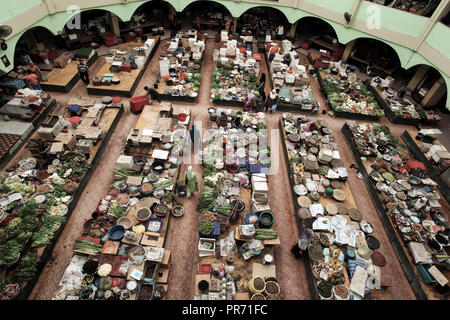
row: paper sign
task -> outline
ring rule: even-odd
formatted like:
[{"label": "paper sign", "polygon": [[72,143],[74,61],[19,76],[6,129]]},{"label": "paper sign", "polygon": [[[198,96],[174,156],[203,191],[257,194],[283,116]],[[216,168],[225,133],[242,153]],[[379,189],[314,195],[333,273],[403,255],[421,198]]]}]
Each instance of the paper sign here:
[{"label": "paper sign", "polygon": [[355,292],[357,294],[362,297],[364,297],[366,283],[367,277],[367,271],[363,268],[359,266],[356,266],[354,274],[351,281],[350,287],[351,291]]},{"label": "paper sign", "polygon": [[445,286],[448,282],[448,279],[433,265],[432,267],[428,269],[428,271],[438,282],[441,286]]},{"label": "paper sign", "polygon": [[140,271],[136,269],[134,269],[131,274],[130,276],[135,279],[139,281],[139,279],[140,281],[143,275],[143,272]]},{"label": "paper sign", "polygon": [[325,281],[327,281],[328,277],[328,273],[325,269],[321,269],[320,274],[320,278],[324,280]]}]

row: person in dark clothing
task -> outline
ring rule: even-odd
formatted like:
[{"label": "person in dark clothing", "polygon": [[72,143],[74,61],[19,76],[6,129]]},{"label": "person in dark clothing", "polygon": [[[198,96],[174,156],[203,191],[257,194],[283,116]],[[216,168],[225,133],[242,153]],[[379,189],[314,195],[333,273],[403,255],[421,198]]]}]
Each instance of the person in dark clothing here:
[{"label": "person in dark clothing", "polygon": [[263,87],[262,86],[259,90],[260,97],[264,100],[262,101],[266,101],[266,97],[265,88]]},{"label": "person in dark clothing", "polygon": [[298,242],[292,247],[291,251],[294,255],[296,259],[298,259],[302,257],[307,249],[310,247],[313,234],[313,230],[308,228],[304,229],[302,233]]},{"label": "person in dark clothing", "polygon": [[404,98],[404,97],[408,90],[406,87],[403,87],[399,93],[398,94],[398,98]]},{"label": "person in dark clothing", "polygon": [[87,85],[89,85],[90,81],[89,79],[89,75],[88,70],[89,72],[89,67],[85,64],[83,60],[80,60],[78,65],[77,67],[79,74],[81,80]]},{"label": "person in dark clothing", "polygon": [[265,103],[265,99],[261,96],[260,96],[257,101],[257,112],[262,112],[264,111]]},{"label": "person in dark clothing", "polygon": [[147,96],[148,94],[151,98],[151,100],[150,104],[152,104],[152,101],[156,100],[157,101],[160,103],[161,103],[161,100],[159,94],[154,88],[150,88],[146,86],[146,87],[143,88],[147,91]]},{"label": "person in dark clothing", "polygon": [[265,72],[264,74],[263,72],[259,80],[259,89],[264,88],[265,88],[266,76]]},{"label": "person in dark clothing", "polygon": [[275,89],[274,88],[267,98],[265,106],[265,112],[267,112],[270,108],[270,113],[271,113],[276,109],[278,102],[278,96]]}]

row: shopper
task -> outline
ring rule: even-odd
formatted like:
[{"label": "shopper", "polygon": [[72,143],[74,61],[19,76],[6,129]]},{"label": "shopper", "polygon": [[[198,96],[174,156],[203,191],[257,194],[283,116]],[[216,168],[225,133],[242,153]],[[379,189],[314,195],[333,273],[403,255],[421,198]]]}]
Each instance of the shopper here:
[{"label": "shopper", "polygon": [[264,112],[265,103],[265,99],[261,96],[260,96],[257,101],[257,112]]},{"label": "shopper", "polygon": [[79,74],[81,80],[87,85],[89,85],[90,82],[89,77],[89,67],[85,64],[83,60],[80,60],[78,65],[77,67]]},{"label": "shopper", "polygon": [[283,40],[284,31],[284,27],[283,25],[279,25],[277,29],[277,40]]},{"label": "shopper", "polygon": [[146,86],[146,87],[143,88],[147,91],[147,96],[150,96],[151,99],[150,104],[155,100],[161,103],[161,100],[159,94],[154,88],[150,88]]},{"label": "shopper", "polygon": [[265,111],[266,113],[270,108],[270,113],[271,113],[275,110],[276,110],[278,102],[278,96],[276,92],[276,89],[273,89],[267,98],[266,102]]},{"label": "shopper", "polygon": [[34,90],[42,90],[39,80],[39,79],[38,75],[35,74],[28,70],[27,72],[28,74],[26,77],[26,79]]},{"label": "shopper", "polygon": [[227,32],[228,33],[230,32],[231,22],[231,18],[227,18],[225,25],[225,29]]},{"label": "shopper", "polygon": [[263,72],[259,80],[259,92],[261,88],[265,88],[266,78],[266,74],[264,73]]},{"label": "shopper", "polygon": [[265,103],[266,99],[265,87],[263,86],[264,87],[260,87],[259,92],[260,96],[263,100]]},{"label": "shopper", "polygon": [[404,97],[408,90],[407,87],[403,87],[399,93],[398,94],[398,98],[404,98]]},{"label": "shopper", "polygon": [[310,247],[313,234],[313,230],[308,228],[302,232],[302,233],[298,242],[292,247],[291,251],[294,255],[296,259],[297,259],[301,258],[306,250]]},{"label": "shopper", "polygon": [[246,100],[244,104],[244,111],[248,111],[251,112],[254,105],[254,100],[255,102],[256,97],[254,93],[254,90],[251,90],[251,91],[247,93],[247,96]]}]

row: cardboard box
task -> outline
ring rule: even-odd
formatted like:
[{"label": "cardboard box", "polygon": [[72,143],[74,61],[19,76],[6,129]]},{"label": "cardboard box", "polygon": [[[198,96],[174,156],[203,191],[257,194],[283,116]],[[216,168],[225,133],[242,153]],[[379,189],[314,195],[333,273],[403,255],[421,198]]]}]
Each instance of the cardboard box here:
[{"label": "cardboard box", "polygon": [[64,147],[68,149],[68,150],[72,150],[75,149],[77,143],[77,139],[75,137],[72,133],[59,133],[55,138],[56,141],[63,143]]}]

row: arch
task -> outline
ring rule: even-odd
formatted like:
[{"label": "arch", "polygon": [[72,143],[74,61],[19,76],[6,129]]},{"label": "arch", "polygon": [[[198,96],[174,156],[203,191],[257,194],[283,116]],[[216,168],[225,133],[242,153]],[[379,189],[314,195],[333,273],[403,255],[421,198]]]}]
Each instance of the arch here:
[{"label": "arch", "polygon": [[105,13],[109,13],[118,16],[119,21],[123,21],[121,17],[113,12],[113,10],[99,9],[94,9],[88,8],[90,9],[85,9],[70,15],[70,16],[64,23],[60,31],[66,30],[67,32],[67,23],[71,21],[76,17],[74,16],[80,15],[79,21],[83,24],[87,21],[83,21],[83,18],[86,19],[87,14],[95,14],[101,16],[105,16]]},{"label": "arch", "polygon": [[419,83],[416,89],[420,87],[423,88],[424,86],[429,90],[435,82],[441,80],[439,79],[444,79],[445,91],[446,91],[442,98],[439,101],[444,98],[445,102],[445,107],[450,110],[449,98],[448,90],[450,83],[449,78],[444,75],[440,70],[433,66],[429,64],[425,63],[419,63],[412,66],[405,70],[409,77],[408,83],[414,75],[416,70],[421,67],[427,67],[430,69],[424,77]]},{"label": "arch", "polygon": [[[346,47],[347,46],[354,42],[354,47],[353,52],[356,47],[357,55],[353,58],[369,61],[375,58],[384,57],[391,55],[394,59],[388,61],[385,65],[380,65],[381,69],[396,71],[402,66],[402,62],[398,53],[392,46],[385,42],[379,39],[372,37],[358,37],[346,43]],[[376,43],[376,46],[370,46],[371,43]],[[375,60],[382,63],[380,59]],[[368,44],[365,49],[364,44]],[[374,52],[375,51],[375,55],[371,56]],[[367,48],[368,55],[366,52],[366,48]],[[374,65],[374,62],[369,64]]]},{"label": "arch", "polygon": [[224,9],[228,12],[229,15],[232,15],[231,11],[228,8],[225,4],[224,2],[220,2],[212,0],[195,0],[193,1],[182,1],[188,3],[178,12],[182,13],[186,11],[185,10],[192,6],[204,4],[211,4],[222,7]]},{"label": "arch", "polygon": [[[316,30],[313,35],[318,35],[327,34],[337,39],[339,43],[339,38],[334,26],[326,20],[323,19],[319,17],[313,16],[305,16],[297,20],[296,34],[300,32],[304,32],[305,31],[301,28],[306,26],[315,28],[312,30]],[[325,30],[327,32],[322,32]]]},{"label": "arch", "polygon": [[132,18],[139,9],[145,9],[145,7],[161,6],[165,6],[174,10],[177,11],[176,7],[174,5],[171,1],[161,0],[147,0],[145,1],[129,3],[127,8],[128,8],[130,14],[126,21],[128,21],[132,19]]},{"label": "arch", "polygon": [[[30,28],[29,28],[23,32],[19,38],[18,38],[14,47],[13,63],[14,67],[17,67],[16,63],[18,59],[17,54],[18,56],[18,50],[20,50],[19,46],[20,46],[22,40],[25,40],[25,42],[28,42],[24,37],[31,32],[34,39],[36,37],[38,38],[44,36],[44,37],[49,35],[55,39],[57,39],[55,35],[52,31],[45,27],[41,26],[35,26]],[[26,53],[32,55],[31,50],[30,48],[27,48],[24,53]],[[39,31],[39,33],[33,33],[35,31]],[[45,40],[41,38],[36,40]],[[28,47],[28,43],[26,44]],[[26,52],[29,51],[29,53]]]},{"label": "arch", "polygon": [[[282,21],[286,26],[291,23],[290,22],[286,15],[283,11],[278,8],[272,7],[273,6],[261,5],[255,5],[257,6],[253,6],[240,14],[238,18],[241,19],[244,14],[252,14],[252,11],[259,10],[257,9],[262,9],[275,12],[279,19],[280,17]],[[268,16],[268,18],[272,18],[270,17]]]}]

